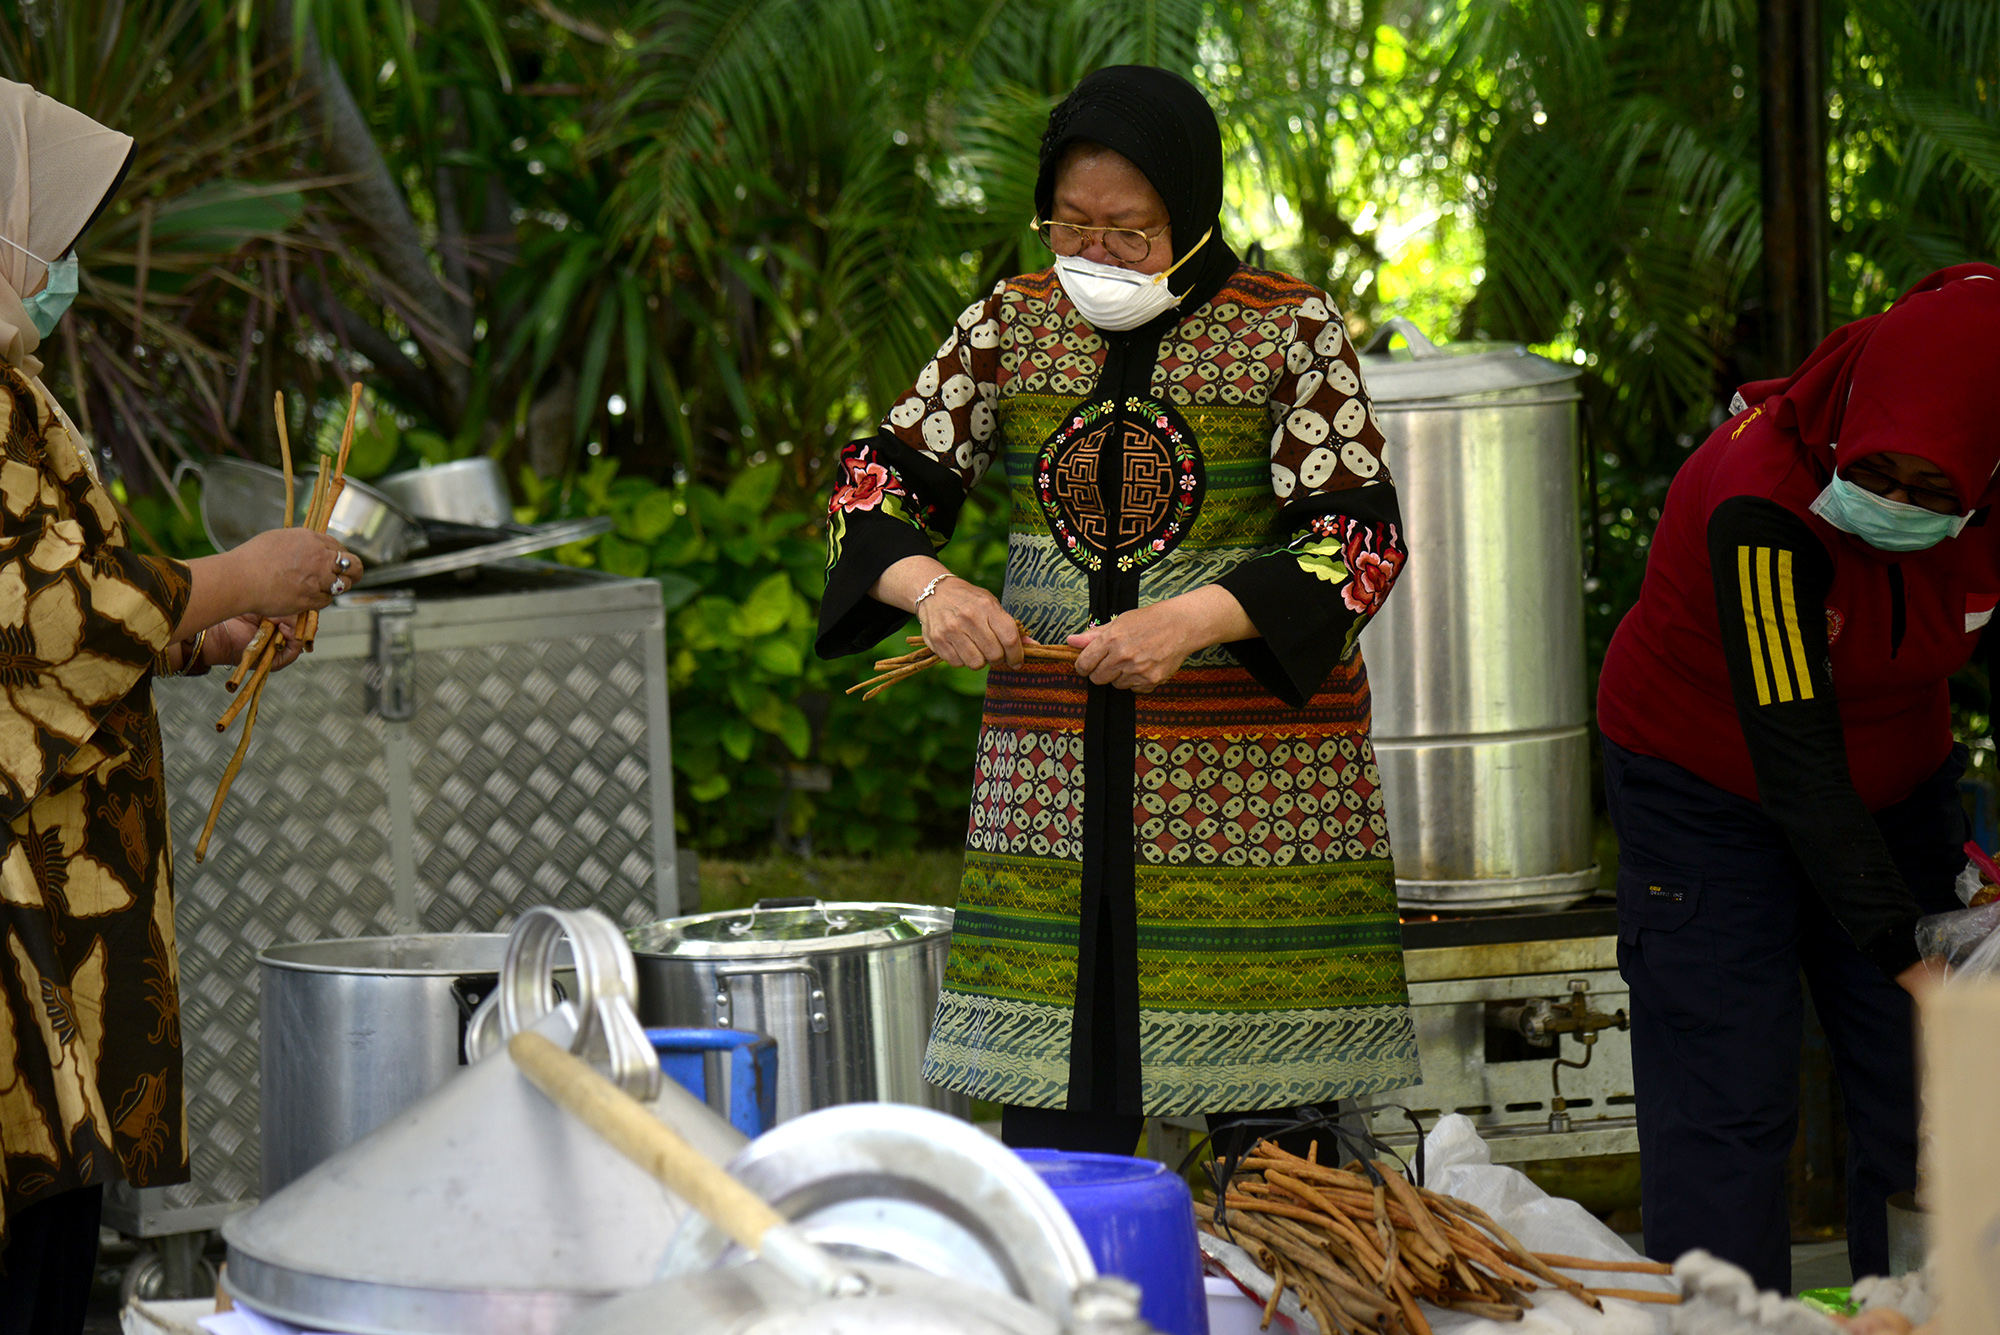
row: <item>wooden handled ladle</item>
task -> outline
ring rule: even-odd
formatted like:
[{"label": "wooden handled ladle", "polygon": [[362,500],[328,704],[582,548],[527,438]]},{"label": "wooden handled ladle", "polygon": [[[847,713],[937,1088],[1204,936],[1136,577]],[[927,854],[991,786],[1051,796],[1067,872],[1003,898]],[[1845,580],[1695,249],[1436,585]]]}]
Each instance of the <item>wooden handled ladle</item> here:
[{"label": "wooden handled ladle", "polygon": [[678,1132],[657,1120],[646,1108],[587,1063],[535,1032],[519,1032],[508,1042],[508,1052],[518,1068],[543,1093],[749,1251],[795,1282],[824,1297],[859,1297],[870,1291],[867,1279],[826,1252],[741,1183],[695,1150]]}]

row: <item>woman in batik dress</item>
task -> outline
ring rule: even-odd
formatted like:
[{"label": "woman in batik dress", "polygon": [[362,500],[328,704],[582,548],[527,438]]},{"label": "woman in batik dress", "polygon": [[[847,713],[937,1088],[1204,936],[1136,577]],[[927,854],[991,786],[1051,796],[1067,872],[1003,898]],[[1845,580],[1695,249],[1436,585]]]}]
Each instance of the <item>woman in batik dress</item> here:
[{"label": "woman in batik dress", "polygon": [[[1413,1084],[1418,1074],[1380,780],[1368,739],[1369,695],[1357,638],[1406,559],[1397,506],[1353,347],[1324,292],[1239,263],[1218,234],[1223,162],[1215,117],[1190,83],[1160,69],[1121,66],[1089,76],[1052,114],[1041,147],[1037,225],[1057,257],[1054,268],[1003,281],[967,311],[875,436],[849,444],[830,510],[831,563],[818,647],[828,657],[870,647],[916,612],[929,645],[956,666],[991,667],[950,961],[924,1068],[930,1082],[1001,1104],[1008,1143],[1132,1153],[1144,1115],[1208,1114],[1213,1126]],[[1014,500],[1008,564],[1001,598],[947,574],[936,558],[967,492],[996,464]],[[1025,639],[1080,648],[1076,666],[1022,658]]]},{"label": "woman in batik dress", "polygon": [[152,679],[236,662],[260,616],[284,617],[329,603],[361,570],[331,539],[299,529],[263,535],[230,553],[186,563],[133,553],[84,441],[41,383],[38,350],[75,292],[74,242],[109,201],[128,165],[133,141],[22,85],[0,80],[0,811],[8,825],[0,847],[0,1192],[7,1243],[0,1261],[0,1333],[80,1331],[95,1260],[102,1184],[121,1178],[139,1187],[181,1183],[187,1174],[167,807]]}]

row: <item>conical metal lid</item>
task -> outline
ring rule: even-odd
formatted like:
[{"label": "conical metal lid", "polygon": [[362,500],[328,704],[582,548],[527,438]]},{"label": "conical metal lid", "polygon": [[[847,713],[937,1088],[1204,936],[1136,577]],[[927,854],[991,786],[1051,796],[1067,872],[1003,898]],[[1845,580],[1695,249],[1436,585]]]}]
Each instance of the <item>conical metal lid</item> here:
[{"label": "conical metal lid", "polygon": [[840,1335],[865,1330],[872,1335],[1062,1335],[1062,1326],[1049,1315],[1017,1299],[911,1269],[878,1264],[856,1263],[872,1286],[866,1297],[828,1300],[805,1291],[760,1262],[678,1277],[606,1305],[577,1320],[564,1335],[659,1335],[679,1331],[716,1335]]},{"label": "conical metal lid", "polygon": [[[312,1329],[407,1335],[549,1335],[599,1302],[650,1283],[687,1205],[532,1087],[503,1052],[492,1052],[432,1095],[226,1225],[228,1287],[241,1304]],[[744,1147],[745,1138],[679,1087],[633,1066],[632,1038],[652,1057],[628,1005],[630,965],[616,927],[600,915],[535,910],[516,928],[497,995],[531,1000],[514,1018],[564,1047],[594,1049],[610,1073],[706,1156],[723,1163]],[[578,997],[546,1014],[554,944],[551,922],[570,936]],[[489,1025],[503,1044],[513,1024]]]}]

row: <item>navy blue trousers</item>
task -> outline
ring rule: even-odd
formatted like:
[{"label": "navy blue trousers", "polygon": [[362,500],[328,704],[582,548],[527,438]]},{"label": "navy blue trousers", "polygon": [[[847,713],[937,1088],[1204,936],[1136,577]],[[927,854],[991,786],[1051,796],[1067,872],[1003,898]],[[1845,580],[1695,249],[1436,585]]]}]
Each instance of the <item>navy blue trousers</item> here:
[{"label": "navy blue trousers", "polygon": [[[1619,842],[1619,968],[1629,987],[1645,1237],[1648,1255],[1667,1262],[1698,1246],[1746,1269],[1762,1288],[1791,1293],[1787,1164],[1798,1126],[1803,977],[1827,1035],[1843,1097],[1848,1133],[1848,1252],[1855,1276],[1887,1273],[1886,1197],[1916,1184],[1917,1132],[1913,1017],[1910,998],[1861,954],[1818,898],[1784,835],[1757,804],[1720,789],[1667,761],[1630,752],[1605,740],[1606,799]],[[1874,815],[1894,859],[1919,902],[1929,913],[1961,908],[1953,889],[1968,832],[1956,787],[1966,759],[1962,747],[1906,800]]]}]

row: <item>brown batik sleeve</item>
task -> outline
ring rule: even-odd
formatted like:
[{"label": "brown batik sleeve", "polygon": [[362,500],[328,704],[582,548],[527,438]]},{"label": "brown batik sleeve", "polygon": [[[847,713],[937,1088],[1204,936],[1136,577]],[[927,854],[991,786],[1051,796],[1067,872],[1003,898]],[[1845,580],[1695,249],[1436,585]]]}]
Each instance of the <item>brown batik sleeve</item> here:
[{"label": "brown batik sleeve", "polygon": [[77,502],[97,486],[84,473],[74,444],[17,370],[0,370],[0,814],[11,820],[73,770],[108,714],[150,672],[185,610],[190,592],[187,568],[178,562],[141,556],[116,543],[92,539],[105,531],[98,516],[79,517]]}]

